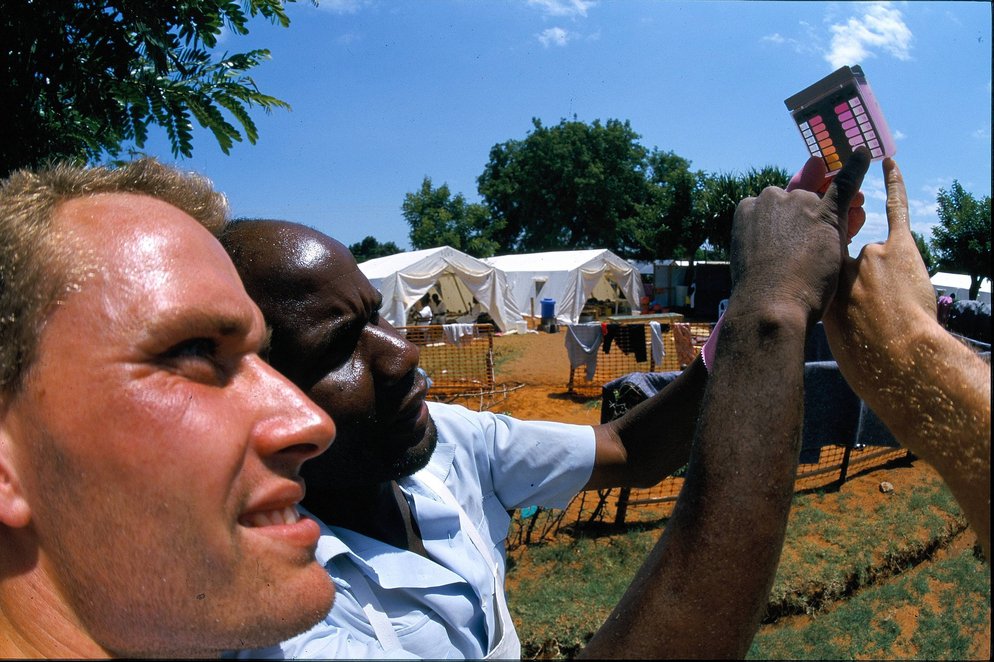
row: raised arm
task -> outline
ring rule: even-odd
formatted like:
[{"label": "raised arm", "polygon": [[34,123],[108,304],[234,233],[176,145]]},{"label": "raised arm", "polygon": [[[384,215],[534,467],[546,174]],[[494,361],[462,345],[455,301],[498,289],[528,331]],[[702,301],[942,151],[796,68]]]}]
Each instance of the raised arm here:
[{"label": "raised arm", "polygon": [[842,271],[838,294],[824,320],[830,346],[848,383],[888,427],[899,442],[935,467],[951,489],[990,560],[990,501],[991,367],[937,323],[934,291],[910,230],[907,197],[901,172],[892,159],[883,162],[887,194],[888,238],[885,243],[866,245],[857,259],[847,259]]},{"label": "raised arm", "polygon": [[[597,454],[592,477],[584,489],[596,489],[621,486],[642,487],[652,486],[687,463],[708,375],[700,356],[664,389],[618,419],[596,426]],[[787,184],[786,191],[800,190],[824,194],[832,180],[821,157],[812,156]],[[850,202],[847,217],[847,245],[865,223],[864,195],[857,191]]]},{"label": "raised arm", "polygon": [[860,150],[839,173],[823,198],[806,191],[787,192],[772,188],[739,204],[733,225],[732,252],[733,289],[718,343],[715,365],[707,384],[685,484],[665,531],[611,616],[582,653],[591,657],[744,657],[763,613],[781,552],[796,471],[803,418],[803,356],[806,333],[821,315],[835,291],[846,239],[847,212],[868,165],[868,153]]}]

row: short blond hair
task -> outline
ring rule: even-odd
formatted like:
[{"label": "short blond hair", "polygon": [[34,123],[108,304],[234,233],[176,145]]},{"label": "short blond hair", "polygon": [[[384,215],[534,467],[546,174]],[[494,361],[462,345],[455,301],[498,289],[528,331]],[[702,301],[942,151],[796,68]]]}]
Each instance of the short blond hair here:
[{"label": "short blond hair", "polygon": [[16,171],[0,184],[0,397],[20,389],[27,371],[34,361],[38,338],[51,308],[82,275],[84,259],[72,241],[55,231],[53,220],[57,208],[66,201],[107,193],[134,193],[156,198],[174,206],[191,216],[217,237],[229,217],[227,200],[207,178],[163,164],[152,158],[142,158],[116,168],[82,166],[69,163],[58,163],[42,169]]}]

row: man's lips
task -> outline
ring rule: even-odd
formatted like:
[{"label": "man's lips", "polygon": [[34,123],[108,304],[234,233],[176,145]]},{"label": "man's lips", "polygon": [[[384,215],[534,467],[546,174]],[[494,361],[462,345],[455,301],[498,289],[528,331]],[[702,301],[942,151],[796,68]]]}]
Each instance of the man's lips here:
[{"label": "man's lips", "polygon": [[295,506],[287,506],[279,509],[252,512],[243,514],[239,519],[239,523],[244,526],[251,527],[257,527],[287,525],[295,524],[301,519],[300,515]]},{"label": "man's lips", "polygon": [[428,389],[427,382],[422,374],[419,373],[413,387],[399,407],[395,422],[399,424],[413,424],[426,413],[425,401]]},{"label": "man's lips", "polygon": [[306,550],[309,555],[317,544],[320,534],[319,525],[313,519],[302,517],[297,508],[297,503],[302,496],[302,491],[298,491],[300,496],[289,503],[284,500],[283,505],[263,506],[255,507],[243,513],[238,519],[238,524],[253,535],[260,535],[283,546],[287,544],[294,548]]},{"label": "man's lips", "polygon": [[[279,484],[267,490],[258,492],[238,518],[239,525],[253,530],[265,530],[279,536],[298,537],[305,531],[310,529],[307,518],[302,518],[297,508],[304,495],[303,481],[293,481],[283,478]],[[310,537],[304,533],[304,537]]]}]

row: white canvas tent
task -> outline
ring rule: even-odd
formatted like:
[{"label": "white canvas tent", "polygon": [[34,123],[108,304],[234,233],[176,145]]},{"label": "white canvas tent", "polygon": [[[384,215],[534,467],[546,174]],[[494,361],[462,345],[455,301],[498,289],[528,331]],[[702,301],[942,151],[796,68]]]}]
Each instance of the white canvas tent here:
[{"label": "white canvas tent", "polygon": [[514,331],[524,326],[523,318],[512,298],[503,272],[490,265],[451,247],[444,246],[435,248],[406,252],[369,260],[359,264],[360,270],[380,292],[383,298],[380,314],[396,327],[406,325],[408,311],[428,291],[440,291],[449,313],[454,314],[469,310],[474,296],[502,332]]},{"label": "white canvas tent", "polygon": [[[945,294],[955,294],[956,300],[969,300],[970,275],[944,272],[938,272],[931,277],[931,282],[937,293],[941,290]],[[977,296],[977,300],[991,304],[991,280],[983,279]]]},{"label": "white canvas tent", "polygon": [[487,258],[486,262],[505,271],[516,305],[525,315],[541,316],[541,300],[554,299],[557,322],[565,324],[577,323],[586,301],[591,297],[609,301],[618,300],[621,293],[634,311],[639,311],[643,289],[638,268],[606,249],[581,250],[509,255]]}]

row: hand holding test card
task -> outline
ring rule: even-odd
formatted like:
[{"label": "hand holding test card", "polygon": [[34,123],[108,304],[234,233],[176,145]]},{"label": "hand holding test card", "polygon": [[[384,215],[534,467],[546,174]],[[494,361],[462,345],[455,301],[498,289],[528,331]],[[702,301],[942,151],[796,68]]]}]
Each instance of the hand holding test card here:
[{"label": "hand holding test card", "polygon": [[874,161],[896,154],[896,147],[880,108],[860,66],[843,67],[787,99],[785,103],[806,143],[809,153],[824,160],[829,176],[836,174],[856,148],[866,145]]}]

